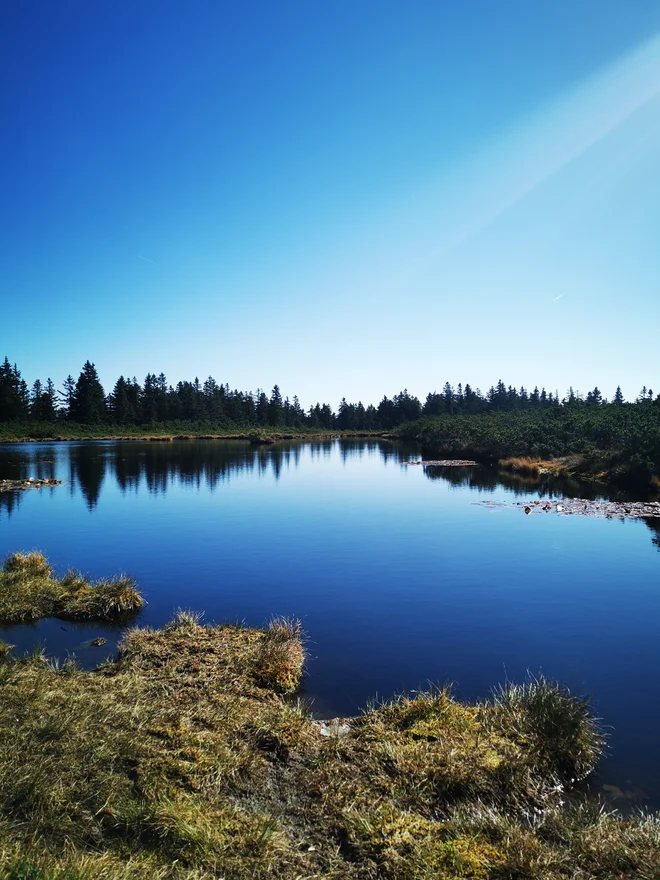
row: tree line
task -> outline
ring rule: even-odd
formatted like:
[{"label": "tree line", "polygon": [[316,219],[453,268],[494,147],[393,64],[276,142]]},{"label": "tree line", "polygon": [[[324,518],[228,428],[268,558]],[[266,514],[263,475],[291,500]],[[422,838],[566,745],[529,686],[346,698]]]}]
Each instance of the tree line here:
[{"label": "tree line", "polygon": [[[163,373],[148,373],[141,384],[136,378],[119,377],[109,393],[104,390],[93,362],[86,361],[77,379],[69,374],[59,389],[49,377],[45,384],[38,378],[30,388],[18,368],[6,356],[0,368],[0,422],[23,421],[45,423],[64,421],[86,425],[144,425],[168,422],[204,422],[231,427],[256,427],[370,431],[389,430],[424,417],[458,416],[581,407],[623,406],[626,402],[619,386],[609,402],[597,387],[584,396],[570,388],[563,398],[546,390],[517,388],[499,381],[485,392],[466,384],[455,387],[446,382],[441,392],[430,392],[423,402],[405,389],[392,397],[384,396],[378,405],[349,402],[343,397],[336,411],[327,403],[318,403],[304,410],[297,396],[284,398],[277,384],[269,394],[259,388],[256,392],[233,390],[209,376],[203,383],[198,379],[170,384]],[[660,405],[660,395],[654,397],[653,391],[644,387],[633,403],[640,405]]]}]

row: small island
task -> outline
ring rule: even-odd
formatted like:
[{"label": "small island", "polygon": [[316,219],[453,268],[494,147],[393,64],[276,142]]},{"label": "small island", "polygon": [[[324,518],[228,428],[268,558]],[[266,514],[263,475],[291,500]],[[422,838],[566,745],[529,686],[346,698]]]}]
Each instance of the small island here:
[{"label": "small island", "polygon": [[24,479],[4,479],[0,480],[0,492],[10,492],[21,491],[33,488],[38,489],[45,487],[53,487],[62,484],[61,480],[50,478],[26,478]]}]

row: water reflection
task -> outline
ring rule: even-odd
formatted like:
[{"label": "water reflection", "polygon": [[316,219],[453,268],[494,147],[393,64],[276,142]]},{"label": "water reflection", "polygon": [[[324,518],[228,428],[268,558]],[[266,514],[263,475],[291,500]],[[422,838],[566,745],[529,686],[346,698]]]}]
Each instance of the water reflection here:
[{"label": "water reflection", "polygon": [[660,551],[660,518],[650,518],[645,520],[646,525],[651,531],[653,533],[652,540],[653,545]]},{"label": "water reflection", "polygon": [[[407,462],[421,460],[417,446],[373,438],[328,438],[305,441],[287,441],[269,445],[251,446],[247,441],[115,441],[5,446],[0,449],[0,478],[21,479],[32,477],[64,480],[72,496],[80,490],[90,512],[99,504],[106,481],[114,481],[122,494],[138,492],[142,486],[151,494],[163,494],[175,483],[185,487],[216,489],[238,476],[264,478],[271,476],[278,482],[288,471],[299,468],[303,455],[314,461],[327,458],[337,449],[343,464],[350,459],[368,459],[376,455],[386,464],[402,465]],[[459,467],[425,466],[421,468],[426,479],[443,482],[457,488],[465,488],[492,493],[502,489],[514,495],[553,499],[565,497],[595,500],[631,500],[632,496],[617,488],[551,475],[535,476],[515,474],[487,466]],[[17,510],[25,492],[0,492],[0,515],[9,517]],[[650,520],[646,523],[653,533],[653,543],[660,549],[660,520]]]},{"label": "water reflection", "polygon": [[0,446],[0,479],[9,479],[16,480],[31,477],[42,479],[53,479],[56,474],[56,458],[52,448],[40,445],[17,447],[8,444]]},{"label": "water reflection", "polygon": [[[31,477],[38,479],[56,479],[56,460],[51,450],[37,446],[25,450],[7,445],[0,447],[0,479],[22,480]],[[5,514],[8,518],[18,509],[24,496],[24,491],[10,492],[0,492],[0,520]],[[42,488],[37,491],[48,491]]]},{"label": "water reflection", "polygon": [[442,480],[455,487],[467,487],[492,492],[502,488],[517,496],[533,494],[541,498],[582,498],[590,500],[635,500],[624,492],[608,487],[571,478],[552,475],[533,476],[516,474],[486,466],[461,467],[424,466],[424,472],[429,480]]},{"label": "water reflection", "polygon": [[18,508],[22,499],[22,492],[0,492],[0,520],[5,515],[9,518]]},{"label": "water reflection", "polygon": [[90,510],[94,509],[98,502],[106,471],[106,456],[102,448],[91,445],[78,445],[71,447],[69,458],[69,479],[70,489],[73,494],[76,483],[80,488]]}]

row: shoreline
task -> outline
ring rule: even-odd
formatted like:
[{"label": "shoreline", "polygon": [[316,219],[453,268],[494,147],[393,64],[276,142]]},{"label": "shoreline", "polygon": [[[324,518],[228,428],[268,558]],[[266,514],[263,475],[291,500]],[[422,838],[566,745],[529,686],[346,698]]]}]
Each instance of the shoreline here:
[{"label": "shoreline", "polygon": [[349,431],[339,432],[329,431],[312,433],[267,431],[255,433],[254,431],[226,433],[195,432],[155,434],[146,432],[138,434],[119,434],[115,435],[103,433],[93,436],[76,436],[70,437],[59,435],[40,437],[25,436],[16,438],[0,438],[0,445],[31,443],[51,443],[115,441],[158,442],[168,442],[186,440],[237,440],[246,441],[256,444],[267,444],[285,440],[323,440],[361,438],[392,439],[391,432],[379,432]]}]

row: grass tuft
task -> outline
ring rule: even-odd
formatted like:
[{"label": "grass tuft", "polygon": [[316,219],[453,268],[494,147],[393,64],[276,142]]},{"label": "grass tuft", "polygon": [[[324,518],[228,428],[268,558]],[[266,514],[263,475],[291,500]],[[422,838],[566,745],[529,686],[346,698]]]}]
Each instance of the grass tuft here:
[{"label": "grass tuft", "polygon": [[51,567],[43,554],[36,551],[28,553],[14,553],[7,557],[0,573],[0,622],[7,624],[33,621],[45,617],[78,620],[106,620],[137,613],[146,602],[138,591],[134,580],[127,575],[121,575],[116,578],[90,582],[81,573],[70,570],[61,579],[56,578]]},{"label": "grass tuft", "polygon": [[498,723],[508,730],[514,730],[528,745],[536,761],[558,775],[563,782],[575,782],[583,779],[592,772],[604,748],[604,737],[596,719],[591,714],[588,701],[582,697],[573,695],[565,688],[538,675],[521,684],[508,683],[494,691],[494,702]]},{"label": "grass tuft", "polygon": [[52,576],[52,569],[44,555],[38,551],[33,551],[26,553],[16,552],[9,555],[5,560],[3,568],[4,572],[9,574],[35,578],[40,577],[48,578]]},{"label": "grass tuft", "polygon": [[175,613],[172,619],[165,627],[165,631],[173,631],[191,629],[196,628],[205,614],[202,612],[197,612],[187,609],[178,608]]},{"label": "grass tuft", "polygon": [[256,671],[257,677],[265,686],[284,693],[291,692],[297,688],[304,662],[304,651],[302,641],[302,624],[298,621],[280,617],[272,620],[263,635],[257,660]]}]

